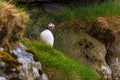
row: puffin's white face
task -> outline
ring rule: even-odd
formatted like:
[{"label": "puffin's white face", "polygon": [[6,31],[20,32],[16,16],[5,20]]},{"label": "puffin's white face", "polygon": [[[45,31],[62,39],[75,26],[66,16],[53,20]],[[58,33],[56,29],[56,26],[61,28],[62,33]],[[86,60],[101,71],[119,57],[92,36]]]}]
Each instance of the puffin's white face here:
[{"label": "puffin's white face", "polygon": [[52,30],[54,29],[54,26],[49,26],[49,29]]},{"label": "puffin's white face", "polygon": [[51,30],[55,29],[54,28],[54,24],[50,23],[49,25],[48,23],[48,28]]}]

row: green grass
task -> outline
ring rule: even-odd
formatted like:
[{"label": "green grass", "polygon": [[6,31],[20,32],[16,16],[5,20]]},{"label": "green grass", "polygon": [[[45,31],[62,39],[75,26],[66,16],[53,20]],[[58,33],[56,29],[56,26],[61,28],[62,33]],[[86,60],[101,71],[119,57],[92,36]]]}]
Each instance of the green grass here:
[{"label": "green grass", "polygon": [[120,14],[120,9],[119,11],[120,7],[120,0],[115,0],[111,1],[108,1],[101,3],[98,4],[98,3],[95,4],[90,6],[78,8],[71,7],[73,8],[67,8],[65,9],[59,14],[60,18],[61,21],[70,20],[79,20],[88,22],[93,21],[98,17],[101,16],[108,16],[106,17],[115,16],[119,16]]},{"label": "green grass", "polygon": [[76,80],[75,78],[76,76],[80,76],[82,79],[83,80],[100,80],[100,78],[98,74],[90,68],[82,64],[81,64],[74,60],[66,56],[62,53],[51,47],[40,43],[41,42],[35,41],[34,40],[29,43],[27,43],[27,42],[23,40],[22,42],[26,45],[29,49],[34,51],[36,56],[38,56],[39,59],[42,64],[43,68],[45,63],[46,65],[47,63],[48,66],[56,68],[57,70],[65,74],[66,76],[66,78],[67,76],[69,80]]}]

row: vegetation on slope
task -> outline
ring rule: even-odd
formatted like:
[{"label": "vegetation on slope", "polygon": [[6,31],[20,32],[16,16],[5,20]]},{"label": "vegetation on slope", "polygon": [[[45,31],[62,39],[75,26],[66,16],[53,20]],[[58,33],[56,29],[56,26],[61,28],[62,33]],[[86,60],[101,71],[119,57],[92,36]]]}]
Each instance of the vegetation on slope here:
[{"label": "vegetation on slope", "polygon": [[[58,12],[59,13],[54,14],[47,12],[44,11],[39,8],[31,8],[29,12],[30,13],[30,17],[31,21],[28,24],[25,30],[25,37],[27,37],[37,39],[39,35],[40,32],[46,28],[48,23],[51,22],[55,23],[56,27],[54,35],[55,34],[57,34],[58,30],[58,26],[67,27],[77,27],[77,28],[82,26],[83,28],[87,28],[84,26],[90,26],[85,22],[90,22],[90,25],[96,18],[100,17],[104,17],[119,16],[120,14],[120,1],[118,0],[112,0],[110,1],[108,0],[102,3],[98,3],[91,5],[77,8],[73,7],[72,8],[70,7],[66,8],[62,11]],[[61,22],[67,24],[65,25],[61,25]]]},{"label": "vegetation on slope", "polygon": [[[42,64],[43,68],[46,67],[46,68],[50,68],[50,69],[54,68],[60,72],[65,76],[66,80],[75,80],[79,79],[80,80],[80,79],[85,80],[100,80],[100,78],[98,74],[90,68],[82,64],[81,64],[74,60],[66,56],[62,53],[51,47],[43,44],[39,42],[34,40],[30,41],[23,40],[22,42],[31,50],[34,50],[32,51],[36,53],[35,54],[39,59]],[[56,74],[58,73],[55,73],[52,80],[53,80],[56,75],[57,78]],[[51,73],[47,75],[53,74]],[[58,79],[61,80],[63,79]],[[54,70],[53,71],[54,73]]]},{"label": "vegetation on slope", "polygon": [[106,16],[107,17],[112,16],[116,16],[120,15],[120,9],[119,11],[120,7],[120,1],[118,0],[109,0],[107,1],[106,1],[102,3],[96,3],[96,4],[85,7],[77,8],[73,7],[71,8],[69,7],[65,9],[59,14],[61,21],[70,20],[78,20],[88,22],[94,21],[97,17],[102,16]]}]

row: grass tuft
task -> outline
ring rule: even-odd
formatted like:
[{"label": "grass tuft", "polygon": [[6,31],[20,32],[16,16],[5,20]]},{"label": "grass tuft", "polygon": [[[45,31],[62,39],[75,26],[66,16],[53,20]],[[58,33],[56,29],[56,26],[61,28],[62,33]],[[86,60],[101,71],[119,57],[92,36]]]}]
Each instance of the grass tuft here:
[{"label": "grass tuft", "polygon": [[120,1],[118,0],[113,0],[111,1],[106,1],[102,3],[97,3],[93,5],[85,7],[77,8],[73,7],[71,8],[67,8],[62,11],[59,15],[61,17],[61,21],[70,20],[78,20],[88,22],[94,21],[97,17],[104,16],[108,17],[111,16],[119,16],[120,14],[120,9],[119,11],[120,7]]},{"label": "grass tuft", "polygon": [[24,11],[23,10],[23,9],[16,8],[14,4],[11,4],[5,1],[0,1],[0,45],[1,43],[0,47],[4,47],[5,48],[10,49],[16,46],[16,44],[21,38],[26,24],[29,19],[29,18],[28,14]]}]

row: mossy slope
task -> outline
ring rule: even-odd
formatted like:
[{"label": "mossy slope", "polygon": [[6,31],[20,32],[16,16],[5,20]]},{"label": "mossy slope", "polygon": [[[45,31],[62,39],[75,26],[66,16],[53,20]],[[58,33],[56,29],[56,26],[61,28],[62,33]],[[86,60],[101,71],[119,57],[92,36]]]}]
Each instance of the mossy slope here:
[{"label": "mossy slope", "polygon": [[[98,74],[90,68],[82,64],[81,64],[74,60],[69,57],[66,56],[62,53],[53,48],[46,45],[42,44],[39,42],[32,40],[34,41],[29,41],[29,44],[28,41],[24,40],[21,41],[27,46],[27,47],[35,52],[35,54],[39,59],[42,64],[44,70],[49,77],[50,80],[63,80],[63,77],[66,80],[100,80],[100,78]],[[45,71],[45,70],[50,71],[47,69],[51,69],[54,71],[51,71],[51,73]],[[53,73],[55,74],[50,77],[49,75],[52,74]],[[55,77],[59,77],[60,78],[55,78]],[[59,74],[56,73],[60,72],[59,73]]]}]

